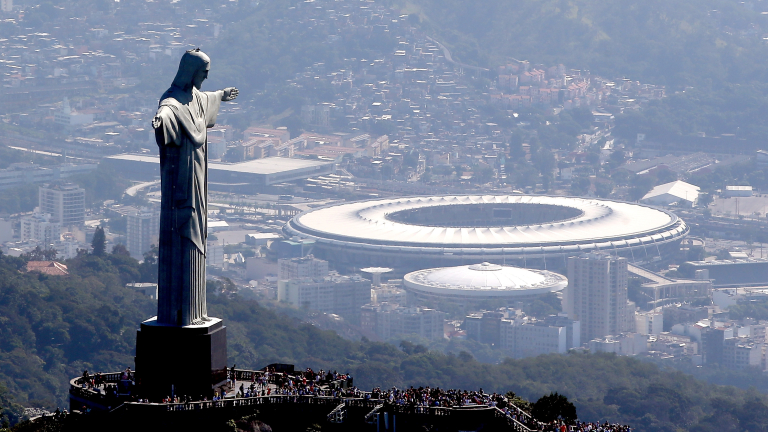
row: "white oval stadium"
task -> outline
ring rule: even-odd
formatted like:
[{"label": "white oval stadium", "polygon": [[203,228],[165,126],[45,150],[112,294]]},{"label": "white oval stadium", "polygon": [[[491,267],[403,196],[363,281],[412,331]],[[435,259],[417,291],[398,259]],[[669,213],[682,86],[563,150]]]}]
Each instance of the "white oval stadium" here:
[{"label": "white oval stadium", "polygon": [[565,288],[568,280],[562,275],[544,270],[536,270],[507,266],[503,266],[485,262],[480,264],[419,270],[406,274],[403,280],[404,286],[408,294],[420,302],[431,303],[451,302],[459,304],[492,301],[496,304],[508,304],[551,292],[556,292]]},{"label": "white oval stadium", "polygon": [[640,204],[599,199],[532,195],[450,195],[369,200],[334,205],[305,212],[291,219],[283,228],[284,236],[315,240],[314,254],[334,262],[339,267],[387,266],[401,273],[408,270],[483,262],[517,265],[528,268],[565,268],[565,258],[584,252],[603,251],[618,254],[636,262],[662,259],[677,250],[679,243],[689,232],[689,227],[675,215],[667,211]]}]

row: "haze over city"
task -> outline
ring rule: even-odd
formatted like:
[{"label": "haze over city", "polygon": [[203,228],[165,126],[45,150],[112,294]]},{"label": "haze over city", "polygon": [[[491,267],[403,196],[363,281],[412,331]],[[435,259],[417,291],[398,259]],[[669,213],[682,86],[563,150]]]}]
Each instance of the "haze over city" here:
[{"label": "haze over city", "polygon": [[70,1],[0,0],[0,421],[5,431],[103,430],[106,423],[147,430],[203,429],[229,431],[480,431],[762,431],[768,423],[768,235],[768,1],[621,0],[607,5],[587,1],[345,0],[74,0]]}]

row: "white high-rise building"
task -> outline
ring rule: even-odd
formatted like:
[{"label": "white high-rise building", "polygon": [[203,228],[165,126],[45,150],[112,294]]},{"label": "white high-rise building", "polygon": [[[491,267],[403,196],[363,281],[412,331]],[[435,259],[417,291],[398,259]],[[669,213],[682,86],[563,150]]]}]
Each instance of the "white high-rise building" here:
[{"label": "white high-rise building", "polygon": [[627,262],[625,258],[611,256],[606,254],[590,253],[567,259],[568,283],[563,300],[563,307],[569,318],[580,321],[581,340],[586,341],[633,330],[631,310],[627,300],[627,285],[628,277]]},{"label": "white high-rise building", "polygon": [[329,273],[328,262],[323,260],[317,259],[310,255],[300,258],[278,259],[278,279],[283,280],[305,278],[315,278],[327,276]]},{"label": "white high-rise building", "polygon": [[143,254],[150,250],[153,245],[158,245],[160,212],[158,208],[142,208],[138,211],[127,215],[127,228],[126,232],[127,248],[133,258],[139,260],[143,259]]},{"label": "white high-rise building", "polygon": [[208,266],[220,268],[224,266],[224,250],[223,246],[220,241],[216,240],[207,240],[206,263],[207,267]]},{"label": "white high-rise building", "polygon": [[357,275],[349,276],[330,275],[323,277],[310,277],[282,280],[278,280],[278,301],[283,301],[300,308],[305,308],[322,312],[337,314],[355,320],[359,318],[362,306],[371,302],[371,281]]},{"label": "white high-rise building", "polygon": [[21,218],[21,238],[22,242],[35,241],[42,243],[44,249],[51,247],[56,242],[60,240],[61,230],[61,224],[53,221],[50,214],[40,212],[37,208],[32,215],[26,216]]},{"label": "white high-rise building", "polygon": [[376,335],[383,340],[388,340],[396,337],[408,335],[415,335],[432,340],[438,340],[444,338],[444,325],[446,314],[433,309],[418,307],[405,307],[387,303],[383,303],[375,305],[370,304],[362,307],[361,316],[361,328]]},{"label": "white high-rise building", "polygon": [[50,214],[52,221],[60,223],[62,227],[79,226],[83,225],[85,220],[85,190],[72,183],[53,183],[48,185],[40,186],[39,191],[39,202],[40,212]]},{"label": "white high-rise building", "polygon": [[657,335],[663,332],[663,313],[654,311],[642,312],[637,311],[635,315],[636,332],[643,335]]},{"label": "white high-rise building", "polygon": [[8,13],[12,12],[13,8],[13,0],[0,0],[0,11],[3,12]]}]

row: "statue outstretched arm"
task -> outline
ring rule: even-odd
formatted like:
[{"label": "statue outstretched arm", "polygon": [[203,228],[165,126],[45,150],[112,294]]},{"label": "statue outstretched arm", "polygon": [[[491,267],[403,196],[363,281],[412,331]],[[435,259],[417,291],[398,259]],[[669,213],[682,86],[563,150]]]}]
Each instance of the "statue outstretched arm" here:
[{"label": "statue outstretched arm", "polygon": [[236,99],[239,94],[239,90],[237,88],[233,87],[229,87],[222,90],[223,94],[221,100],[222,101],[230,101]]}]

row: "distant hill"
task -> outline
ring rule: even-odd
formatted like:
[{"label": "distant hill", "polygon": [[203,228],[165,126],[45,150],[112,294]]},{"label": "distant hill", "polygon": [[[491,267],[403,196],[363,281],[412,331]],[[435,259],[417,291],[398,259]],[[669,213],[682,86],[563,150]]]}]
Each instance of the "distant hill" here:
[{"label": "distant hill", "polygon": [[480,0],[469,2],[461,0],[409,0],[401,5],[405,13],[415,14],[444,43],[453,48],[455,57],[464,62],[490,66],[501,64],[512,58],[550,65],[560,63],[575,69],[587,69],[607,77],[623,77],[676,87],[717,85],[721,83],[745,83],[765,80],[768,63],[768,47],[762,37],[762,32],[768,32],[768,17],[759,13],[768,6],[758,2],[741,3],[728,0],[628,0],[606,1],[574,0]]}]

